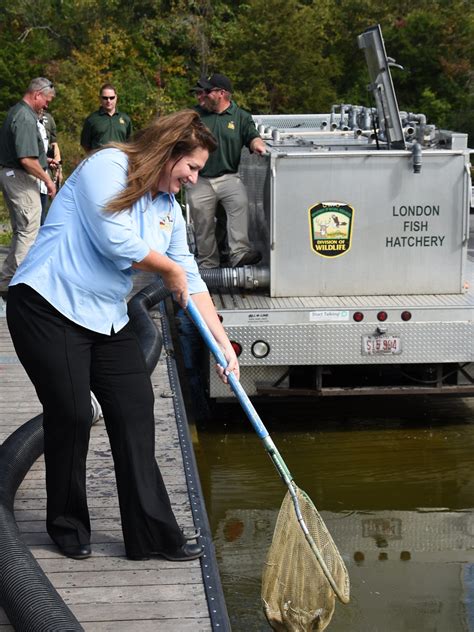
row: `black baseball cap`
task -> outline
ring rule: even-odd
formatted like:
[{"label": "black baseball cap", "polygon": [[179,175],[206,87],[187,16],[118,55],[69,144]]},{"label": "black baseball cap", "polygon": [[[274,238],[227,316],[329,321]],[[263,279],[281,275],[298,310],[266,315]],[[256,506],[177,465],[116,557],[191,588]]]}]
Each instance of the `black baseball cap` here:
[{"label": "black baseball cap", "polygon": [[190,92],[195,92],[202,91],[207,89],[205,85],[202,84],[207,84],[207,82],[206,78],[203,74],[198,81],[196,83],[190,90]]},{"label": "black baseball cap", "polygon": [[231,82],[228,77],[222,74],[214,73],[206,79],[200,79],[198,83],[202,85],[204,89],[209,90],[216,88],[224,90],[232,93],[232,86]]}]

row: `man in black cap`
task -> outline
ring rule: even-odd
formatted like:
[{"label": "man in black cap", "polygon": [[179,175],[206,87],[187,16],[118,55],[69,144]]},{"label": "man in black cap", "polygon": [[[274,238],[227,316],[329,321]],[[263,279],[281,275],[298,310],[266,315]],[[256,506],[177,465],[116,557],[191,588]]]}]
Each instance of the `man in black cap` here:
[{"label": "man in black cap", "polygon": [[215,233],[215,219],[217,206],[220,201],[226,212],[230,263],[232,267],[257,264],[261,258],[260,252],[251,249],[248,234],[248,219],[249,213],[247,192],[238,172],[242,147],[247,146],[251,152],[262,154],[267,150],[265,144],[259,135],[250,113],[237,106],[231,99],[232,87],[230,80],[224,75],[216,73],[207,78],[201,78],[195,86],[205,90],[204,106],[195,106],[203,122],[212,131],[218,142],[218,148],[210,156],[195,185],[187,190],[187,196],[195,231],[199,266],[206,268],[219,267],[219,254]]},{"label": "man in black cap", "polygon": [[190,90],[195,95],[198,105],[204,108],[205,106],[205,101],[206,93],[205,88],[201,85],[201,81],[205,81],[205,77],[201,77],[196,83]]}]

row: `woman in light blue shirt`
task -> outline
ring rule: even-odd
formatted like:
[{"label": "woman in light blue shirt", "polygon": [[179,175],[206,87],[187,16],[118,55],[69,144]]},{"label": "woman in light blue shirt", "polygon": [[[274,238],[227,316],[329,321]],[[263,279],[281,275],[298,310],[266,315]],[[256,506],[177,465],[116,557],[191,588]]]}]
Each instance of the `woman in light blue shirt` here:
[{"label": "woman in light blue shirt", "polygon": [[[79,560],[90,556],[90,525],[85,486],[91,410],[90,393],[92,389],[101,405],[113,455],[126,553],[130,559],[148,559],[153,553],[175,561],[198,558],[202,553],[201,545],[187,543],[176,521],[154,455],[153,391],[142,351],[128,321],[126,298],[131,290],[134,269],[156,272],[183,307],[190,294],[224,351],[228,364],[225,372],[239,372],[237,359],[187,245],[185,223],[174,196],[184,184],[195,184],[199,172],[217,143],[194,111],[185,111],[156,119],[127,144],[113,144],[90,156],[75,170],[55,198],[37,240],[13,278],[9,288],[7,307],[8,323],[17,354],[34,385],[43,407],[47,497],[47,531],[63,554]],[[222,380],[228,379],[220,368]]]}]

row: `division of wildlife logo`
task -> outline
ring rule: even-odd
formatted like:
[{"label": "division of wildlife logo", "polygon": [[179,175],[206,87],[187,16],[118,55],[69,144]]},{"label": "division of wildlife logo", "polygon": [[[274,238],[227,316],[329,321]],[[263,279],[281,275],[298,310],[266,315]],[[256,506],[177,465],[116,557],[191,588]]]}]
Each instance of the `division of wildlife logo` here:
[{"label": "division of wildlife logo", "polygon": [[119,123],[123,125],[125,125],[126,124],[124,119],[121,117],[120,116]]},{"label": "division of wildlife logo", "polygon": [[235,125],[234,121],[230,121],[227,126],[229,128],[227,129],[235,130]]},{"label": "division of wildlife logo", "polygon": [[346,253],[351,247],[353,221],[354,213],[354,209],[348,204],[337,202],[321,202],[309,208],[310,240],[312,251],[321,256],[330,258],[340,256]]},{"label": "division of wildlife logo", "polygon": [[160,219],[160,220],[159,224],[161,229],[167,232],[169,232],[172,230],[173,220],[172,216],[168,213],[164,218]]}]

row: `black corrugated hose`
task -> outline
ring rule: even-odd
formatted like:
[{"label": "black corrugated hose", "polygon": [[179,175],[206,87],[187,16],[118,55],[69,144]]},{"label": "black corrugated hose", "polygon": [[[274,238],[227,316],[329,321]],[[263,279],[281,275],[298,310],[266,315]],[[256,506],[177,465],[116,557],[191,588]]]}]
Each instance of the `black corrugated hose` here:
[{"label": "black corrugated hose", "polygon": [[13,506],[15,494],[24,477],[34,462],[43,453],[43,437],[42,414],[21,425],[0,447],[0,602],[16,631],[23,632],[48,632],[83,631],[82,627],[58,594],[28,548],[22,540],[14,517]]}]

